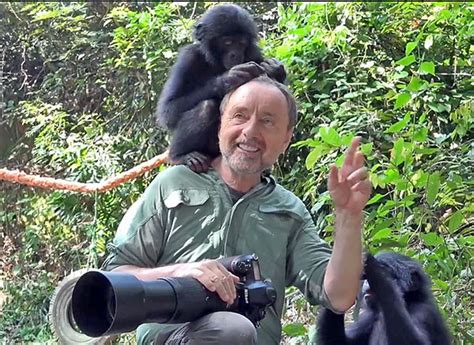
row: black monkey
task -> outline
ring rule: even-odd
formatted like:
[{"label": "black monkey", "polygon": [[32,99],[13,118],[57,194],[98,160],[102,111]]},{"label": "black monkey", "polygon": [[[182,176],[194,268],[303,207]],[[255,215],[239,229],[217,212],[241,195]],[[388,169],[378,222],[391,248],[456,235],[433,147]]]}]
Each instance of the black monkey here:
[{"label": "black monkey", "polygon": [[406,256],[395,253],[381,253],[374,258],[371,254],[367,255],[365,266],[365,275],[367,280],[362,290],[364,302],[360,319],[349,326],[347,330],[344,329],[344,314],[338,315],[327,309],[323,309],[318,320],[318,345],[447,345],[451,344],[450,336],[441,315],[438,310],[431,292],[431,283],[429,278],[417,262]]},{"label": "black monkey", "polygon": [[217,139],[217,132],[220,121],[219,104],[225,94],[252,79],[264,73],[280,82],[284,82],[286,75],[283,65],[274,59],[264,60],[257,45],[258,38],[256,25],[248,12],[236,5],[218,5],[206,11],[195,27],[194,34],[197,42],[183,47],[164,87],[161,93],[157,108],[157,123],[171,131],[172,137],[169,150],[170,161],[174,164],[186,164],[196,172],[207,171],[212,158],[219,154]]}]

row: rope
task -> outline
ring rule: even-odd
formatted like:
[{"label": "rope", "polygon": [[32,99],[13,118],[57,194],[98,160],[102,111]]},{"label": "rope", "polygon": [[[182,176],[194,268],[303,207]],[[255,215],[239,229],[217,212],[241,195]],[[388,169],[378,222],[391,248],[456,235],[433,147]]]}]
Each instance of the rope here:
[{"label": "rope", "polygon": [[165,152],[135,167],[116,176],[99,183],[83,183],[34,175],[30,175],[18,170],[9,170],[4,168],[0,168],[0,180],[36,187],[59,190],[65,190],[75,192],[87,193],[100,192],[105,192],[133,179],[167,162],[168,158],[168,151]]}]

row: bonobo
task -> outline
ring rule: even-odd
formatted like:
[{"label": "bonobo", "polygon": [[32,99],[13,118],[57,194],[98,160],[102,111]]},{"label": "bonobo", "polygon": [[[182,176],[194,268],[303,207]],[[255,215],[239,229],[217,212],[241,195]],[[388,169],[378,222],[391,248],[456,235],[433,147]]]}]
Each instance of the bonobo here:
[{"label": "bonobo", "polygon": [[197,23],[193,34],[198,42],[183,47],[159,98],[156,115],[158,125],[169,129],[172,135],[169,151],[170,162],[174,164],[185,164],[196,172],[207,171],[212,159],[219,154],[217,134],[220,119],[219,104],[225,94],[252,79],[265,73],[270,77],[280,82],[284,82],[286,75],[283,65],[273,58],[264,60],[257,45],[257,28],[249,13],[237,5],[220,5],[209,9]]},{"label": "bonobo", "polygon": [[430,280],[419,264],[410,258],[396,253],[382,253],[374,257],[369,254],[366,259],[365,268],[366,281],[362,290],[364,300],[360,319],[352,324],[345,331],[344,322],[344,315],[338,315],[327,309],[323,309],[318,320],[318,344],[323,345],[444,345],[451,344],[450,336],[432,296]]}]

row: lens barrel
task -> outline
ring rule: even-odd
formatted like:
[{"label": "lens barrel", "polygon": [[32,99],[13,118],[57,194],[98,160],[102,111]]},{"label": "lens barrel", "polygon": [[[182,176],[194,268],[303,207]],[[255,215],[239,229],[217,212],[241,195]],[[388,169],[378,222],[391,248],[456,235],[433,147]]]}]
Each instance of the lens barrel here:
[{"label": "lens barrel", "polygon": [[152,281],[142,281],[129,273],[91,271],[86,273],[77,281],[72,294],[72,311],[76,324],[82,332],[89,336],[96,337],[133,331],[142,323],[179,323],[192,321],[210,312],[216,311],[229,310],[216,294],[208,291],[196,280],[192,278],[164,278]]}]

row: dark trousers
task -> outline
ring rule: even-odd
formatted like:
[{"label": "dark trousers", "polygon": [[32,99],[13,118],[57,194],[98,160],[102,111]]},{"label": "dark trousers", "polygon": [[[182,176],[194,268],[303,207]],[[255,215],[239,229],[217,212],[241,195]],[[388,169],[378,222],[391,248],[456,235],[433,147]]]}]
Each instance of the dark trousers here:
[{"label": "dark trousers", "polygon": [[178,345],[187,344],[191,345],[204,344],[209,345],[214,344],[218,345],[222,344],[229,345],[257,345],[257,335],[256,330],[251,321],[241,314],[230,312],[215,312],[207,315],[195,321],[186,323],[173,330],[167,334],[160,334],[154,343],[157,345]]}]

